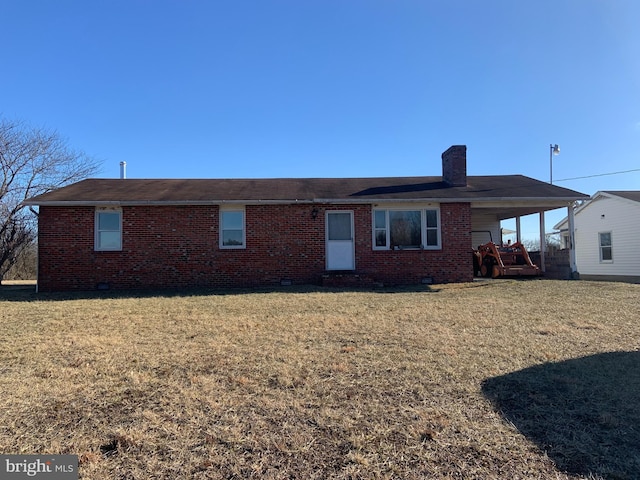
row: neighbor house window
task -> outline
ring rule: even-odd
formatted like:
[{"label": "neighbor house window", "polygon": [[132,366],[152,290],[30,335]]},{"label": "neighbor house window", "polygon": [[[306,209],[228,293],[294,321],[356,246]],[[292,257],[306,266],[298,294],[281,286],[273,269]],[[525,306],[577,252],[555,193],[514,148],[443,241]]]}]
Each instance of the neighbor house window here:
[{"label": "neighbor house window", "polygon": [[599,236],[600,261],[605,263],[609,262],[613,262],[612,251],[612,236],[611,232],[602,232],[598,234]]},{"label": "neighbor house window", "polygon": [[111,209],[97,209],[95,215],[95,250],[100,251],[117,251],[122,250],[122,214],[121,210]]},{"label": "neighbor house window", "polygon": [[220,216],[220,248],[245,248],[246,237],[245,232],[245,214],[244,210],[222,210]]},{"label": "neighbor house window", "polygon": [[373,214],[373,239],[374,249],[440,249],[440,226],[438,209],[374,209]]}]

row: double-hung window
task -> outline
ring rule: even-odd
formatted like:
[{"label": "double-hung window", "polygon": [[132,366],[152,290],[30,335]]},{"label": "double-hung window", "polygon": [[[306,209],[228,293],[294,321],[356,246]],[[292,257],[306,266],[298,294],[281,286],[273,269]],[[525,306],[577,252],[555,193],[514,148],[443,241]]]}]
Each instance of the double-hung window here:
[{"label": "double-hung window", "polygon": [[603,263],[613,263],[612,248],[612,236],[611,232],[599,232],[599,240],[600,262]]},{"label": "double-hung window", "polygon": [[245,248],[246,244],[245,213],[244,209],[225,209],[220,211],[220,248],[231,249]]},{"label": "double-hung window", "polygon": [[428,208],[424,209],[395,208],[393,209],[373,209],[373,241],[374,249],[384,250],[389,249],[397,250],[406,249],[440,249],[440,230],[439,209]]},{"label": "double-hung window", "polygon": [[97,209],[95,213],[95,230],[94,249],[97,251],[118,251],[122,250],[122,211],[119,209]]}]

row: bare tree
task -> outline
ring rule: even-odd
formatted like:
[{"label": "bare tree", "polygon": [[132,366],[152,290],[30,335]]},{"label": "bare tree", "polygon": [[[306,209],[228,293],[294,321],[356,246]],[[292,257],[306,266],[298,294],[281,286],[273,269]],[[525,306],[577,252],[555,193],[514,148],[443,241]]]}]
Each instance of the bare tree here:
[{"label": "bare tree", "polygon": [[37,259],[38,251],[37,242],[32,242],[26,247],[25,247],[17,257],[15,264],[9,269],[4,278],[6,280],[31,280],[37,278]]},{"label": "bare tree", "polygon": [[[552,249],[560,249],[560,240],[556,234],[549,233],[545,235],[545,249],[548,251]],[[526,249],[531,252],[535,252],[540,251],[540,239],[523,239],[522,242]]]},{"label": "bare tree", "polygon": [[35,240],[37,228],[37,212],[22,205],[24,200],[96,174],[99,170],[99,162],[83,153],[70,148],[65,140],[56,132],[41,128],[32,127],[20,121],[11,121],[0,117],[0,281],[18,260],[20,256]]}]

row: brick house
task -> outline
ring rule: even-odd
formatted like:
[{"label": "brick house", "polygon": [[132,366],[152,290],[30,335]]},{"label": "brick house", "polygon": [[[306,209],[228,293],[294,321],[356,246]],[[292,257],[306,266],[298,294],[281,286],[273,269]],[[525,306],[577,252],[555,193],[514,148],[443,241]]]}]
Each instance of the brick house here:
[{"label": "brick house", "polygon": [[466,177],[466,146],[453,146],[442,154],[442,176],[369,178],[230,179],[88,179],[33,198],[24,203],[39,207],[38,259],[38,291],[151,288],[228,287],[250,287],[301,284],[371,283],[394,284],[464,282],[473,280],[472,247],[490,240],[499,241],[500,220],[561,207],[588,196],[519,175]]}]

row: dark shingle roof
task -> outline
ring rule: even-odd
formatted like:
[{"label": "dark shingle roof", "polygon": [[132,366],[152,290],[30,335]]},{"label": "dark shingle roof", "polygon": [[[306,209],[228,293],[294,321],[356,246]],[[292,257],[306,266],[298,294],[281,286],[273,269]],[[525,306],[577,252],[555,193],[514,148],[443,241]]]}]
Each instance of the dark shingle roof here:
[{"label": "dark shingle roof", "polygon": [[604,191],[604,193],[606,193],[620,197],[630,200],[638,202],[640,202],[640,191]]},{"label": "dark shingle roof", "polygon": [[237,201],[250,203],[309,202],[327,201],[334,202],[367,203],[380,200],[409,201],[423,200],[444,202],[461,201],[549,200],[568,201],[588,198],[588,195],[519,175],[499,176],[468,176],[468,185],[463,187],[452,187],[443,182],[441,177],[336,178],[248,179],[88,179],[27,200],[24,204],[33,205],[95,204],[113,203],[124,204],[210,204]]}]

